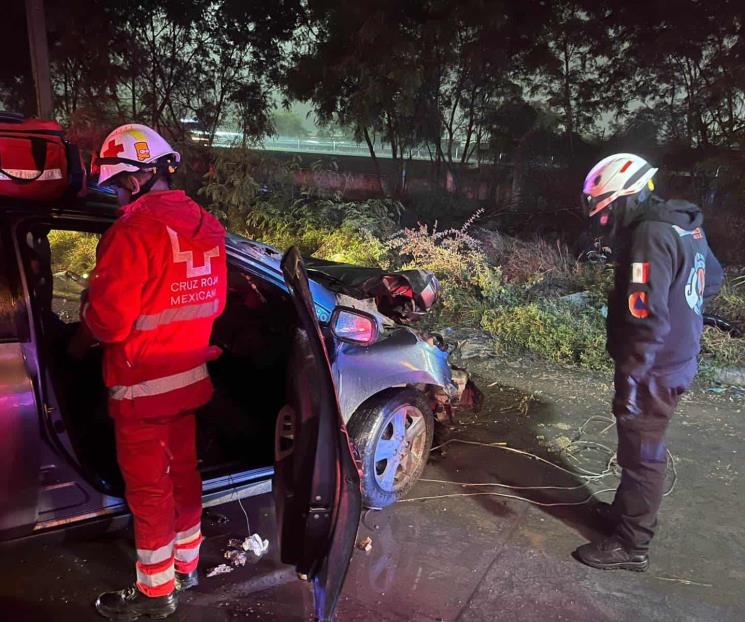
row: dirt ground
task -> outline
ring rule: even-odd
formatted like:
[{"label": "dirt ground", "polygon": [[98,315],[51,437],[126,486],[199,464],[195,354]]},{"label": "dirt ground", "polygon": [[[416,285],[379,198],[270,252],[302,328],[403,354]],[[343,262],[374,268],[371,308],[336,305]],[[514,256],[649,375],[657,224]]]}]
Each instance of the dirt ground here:
[{"label": "dirt ground", "polygon": [[[480,414],[464,413],[446,439],[452,441],[434,456],[408,502],[365,515],[359,536],[373,539],[370,552],[356,550],[338,614],[339,621],[509,620],[514,621],[739,621],[745,619],[745,487],[742,482],[745,429],[745,398],[740,391],[699,386],[682,400],[668,436],[677,471],[674,489],[665,500],[648,573],[606,572],[586,568],[571,557],[575,547],[602,534],[586,505],[543,507],[483,492],[522,496],[546,504],[584,501],[593,490],[613,489],[618,479],[612,474],[591,483],[504,447],[537,453],[568,470],[603,471],[615,442],[615,431],[602,421],[589,421],[576,443],[578,428],[591,416],[609,416],[610,378],[523,362],[482,362],[472,368],[486,397]],[[121,587],[132,578],[131,534],[126,530],[109,536],[0,548],[0,605],[5,620],[97,621],[91,602],[99,591]],[[184,596],[174,620],[216,622],[231,620],[305,620],[311,617],[312,599],[309,587],[296,579],[291,568],[278,564],[274,548],[268,558],[230,574],[208,579]],[[246,535],[246,521],[237,503],[230,503],[205,518],[204,568],[218,564],[229,535]],[[272,499],[267,495],[245,501],[252,528],[274,543]],[[517,490],[494,486],[462,486],[442,481],[520,486],[571,486],[574,490]],[[503,443],[498,448],[456,442]],[[599,496],[609,501],[611,492]]]}]

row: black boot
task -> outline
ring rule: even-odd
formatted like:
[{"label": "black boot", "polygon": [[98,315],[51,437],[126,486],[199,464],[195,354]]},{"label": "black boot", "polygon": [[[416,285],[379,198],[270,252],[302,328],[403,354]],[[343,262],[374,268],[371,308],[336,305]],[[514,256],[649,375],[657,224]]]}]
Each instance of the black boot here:
[{"label": "black boot", "polygon": [[96,609],[102,616],[117,622],[126,622],[133,621],[145,616],[155,619],[165,619],[176,611],[177,605],[177,599],[175,591],[166,596],[156,597],[147,597],[134,585],[119,591],[107,592],[100,595],[95,604]]},{"label": "black boot", "polygon": [[635,552],[628,550],[616,536],[611,537],[596,543],[588,543],[578,548],[575,552],[576,557],[583,563],[591,567],[605,570],[620,569],[642,572],[648,570],[649,560],[647,552]]},{"label": "black boot", "polygon": [[196,569],[189,573],[183,573],[175,572],[175,587],[176,591],[183,591],[188,590],[199,585],[199,577],[198,572]]}]

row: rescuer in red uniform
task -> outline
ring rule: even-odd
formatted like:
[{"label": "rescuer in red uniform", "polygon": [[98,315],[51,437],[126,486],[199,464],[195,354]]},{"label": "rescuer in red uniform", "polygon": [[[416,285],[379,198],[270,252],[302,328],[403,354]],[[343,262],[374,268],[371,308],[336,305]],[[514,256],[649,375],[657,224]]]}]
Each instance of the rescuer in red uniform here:
[{"label": "rescuer in red uniform", "polygon": [[115,423],[117,456],[126,487],[126,499],[133,515],[137,557],[135,586],[100,595],[95,605],[100,614],[115,620],[133,620],[141,616],[166,617],[176,610],[178,590],[196,586],[201,530],[201,481],[197,468],[195,432],[195,410],[211,399],[212,389],[206,362],[217,357],[220,351],[209,343],[213,322],[225,306],[227,276],[223,226],[181,191],[171,189],[170,180],[181,158],[160,135],[144,125],[130,124],[115,129],[105,140],[100,153],[100,183],[117,189],[122,215],[102,238],[97,251],[97,262],[81,312],[83,324],[104,346],[104,378],[109,391],[109,409]]}]

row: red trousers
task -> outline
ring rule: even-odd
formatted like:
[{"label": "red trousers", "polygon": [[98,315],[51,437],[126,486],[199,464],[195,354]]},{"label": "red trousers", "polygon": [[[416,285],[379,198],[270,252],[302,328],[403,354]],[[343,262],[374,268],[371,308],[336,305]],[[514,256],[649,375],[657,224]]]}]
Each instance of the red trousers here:
[{"label": "red trousers", "polygon": [[117,457],[125,482],[125,495],[134,519],[135,540],[137,551],[137,587],[145,594],[152,597],[167,595],[174,590],[175,572],[188,573],[197,568],[201,540],[201,479],[197,469],[196,440],[196,419],[193,411],[178,415],[154,420],[124,420],[115,418]]}]

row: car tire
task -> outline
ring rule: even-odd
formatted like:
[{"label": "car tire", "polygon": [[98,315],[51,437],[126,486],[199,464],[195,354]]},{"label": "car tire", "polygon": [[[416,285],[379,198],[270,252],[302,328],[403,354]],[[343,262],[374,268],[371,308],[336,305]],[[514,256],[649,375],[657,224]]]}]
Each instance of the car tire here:
[{"label": "car tire", "polygon": [[362,464],[362,483],[363,501],[366,507],[381,508],[391,505],[406,495],[420,477],[428,460],[434,432],[434,420],[431,408],[425,396],[419,391],[409,388],[388,390],[370,399],[355,412],[348,423],[348,431],[357,448]]}]

